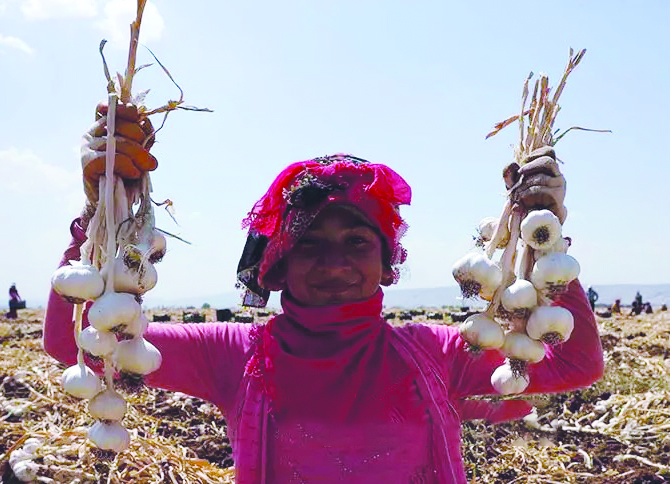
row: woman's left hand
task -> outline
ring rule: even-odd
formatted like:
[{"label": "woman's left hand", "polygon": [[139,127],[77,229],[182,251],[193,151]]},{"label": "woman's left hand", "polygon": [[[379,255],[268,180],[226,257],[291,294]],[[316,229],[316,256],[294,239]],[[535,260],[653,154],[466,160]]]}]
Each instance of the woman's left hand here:
[{"label": "woman's left hand", "polygon": [[563,224],[567,216],[567,210],[564,204],[566,189],[566,181],[559,168],[553,148],[545,146],[532,152],[524,161],[522,165],[514,163],[505,168],[503,175],[506,186],[510,193],[512,202],[521,206],[526,213],[532,210],[547,209],[553,212]]}]

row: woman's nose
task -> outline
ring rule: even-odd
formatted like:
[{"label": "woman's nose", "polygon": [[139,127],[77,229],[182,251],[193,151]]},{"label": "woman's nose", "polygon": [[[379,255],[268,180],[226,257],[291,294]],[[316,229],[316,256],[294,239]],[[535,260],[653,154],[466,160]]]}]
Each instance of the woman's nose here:
[{"label": "woman's nose", "polygon": [[341,248],[337,246],[331,245],[327,247],[326,246],[320,258],[320,263],[323,267],[330,268],[336,268],[345,267],[347,264],[347,259],[345,251]]}]

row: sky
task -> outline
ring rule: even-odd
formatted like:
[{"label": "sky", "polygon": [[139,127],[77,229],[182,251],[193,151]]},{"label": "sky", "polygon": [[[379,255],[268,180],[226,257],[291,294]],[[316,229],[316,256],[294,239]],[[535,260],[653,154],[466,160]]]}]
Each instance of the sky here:
[{"label": "sky", "polygon": [[[612,133],[571,132],[555,146],[567,181],[568,218],[562,232],[574,241],[569,253],[580,262],[583,285],[669,283],[670,267],[670,14],[668,1],[470,1],[320,0],[184,2],[159,0],[147,3],[141,34],[138,64],[154,62],[146,47],[152,50],[183,90],[186,104],[213,109],[212,113],[180,111],[171,113],[152,150],[160,164],[152,176],[154,200],[173,200],[178,225],[160,208],[156,209],[157,226],[190,241],[190,245],[170,239],[168,254],[157,267],[159,280],[146,301],[190,297],[199,305],[211,294],[234,291],[235,272],[246,235],[240,222],[282,168],[294,161],[341,152],[387,164],[404,177],[414,189],[412,205],[401,210],[410,228],[403,241],[409,253],[398,289],[455,285],[450,267],[471,248],[478,221],[499,214],[506,198],[500,170],[512,160],[518,133],[514,125],[486,140],[493,125],[519,111],[523,81],[529,73],[547,73],[554,88],[565,69],[570,50],[588,49],[562,94],[556,128],[610,129]],[[46,301],[50,279],[70,239],[69,225],[84,205],[79,156],[80,137],[92,123],[95,105],[107,96],[99,47],[102,38],[109,40],[104,52],[111,70],[124,72],[128,49],[129,25],[135,15],[135,0],[0,0],[0,286],[14,283],[29,303]],[[134,94],[150,89],[145,101],[151,109],[179,96],[179,91],[156,63],[140,72],[134,82]]]}]

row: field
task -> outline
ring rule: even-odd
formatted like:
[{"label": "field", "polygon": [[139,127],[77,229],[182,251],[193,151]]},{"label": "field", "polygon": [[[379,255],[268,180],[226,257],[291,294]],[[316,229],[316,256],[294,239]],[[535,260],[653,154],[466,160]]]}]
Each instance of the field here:
[{"label": "field", "polygon": [[[469,480],[481,483],[647,483],[670,482],[669,312],[656,309],[655,313],[636,316],[618,315],[598,319],[606,362],[605,377],[591,388],[581,391],[542,397],[536,400],[537,415],[527,420],[488,426],[481,422],[465,422],[463,452]],[[144,388],[129,396],[131,407],[123,423],[135,432],[130,449],[114,457],[95,452],[85,438],[87,428],[92,422],[86,411],[86,404],[62,393],[59,381],[63,368],[41,350],[42,310],[22,310],[19,320],[0,319],[0,473],[3,483],[19,482],[9,466],[10,454],[28,443],[33,445],[40,482],[75,483],[113,482],[220,483],[233,482],[233,464],[224,421],[214,405],[185,395]],[[206,310],[206,320],[214,320],[214,310]],[[417,311],[414,321],[423,321],[423,311]],[[445,324],[451,324],[449,315],[444,315]]]}]

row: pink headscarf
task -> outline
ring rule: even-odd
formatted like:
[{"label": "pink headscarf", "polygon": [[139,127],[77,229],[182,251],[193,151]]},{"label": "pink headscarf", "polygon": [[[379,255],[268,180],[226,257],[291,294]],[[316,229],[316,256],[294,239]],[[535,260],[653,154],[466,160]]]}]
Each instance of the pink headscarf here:
[{"label": "pink headscarf", "polygon": [[243,227],[249,227],[248,240],[238,267],[238,280],[249,289],[244,305],[265,306],[269,291],[283,289],[274,272],[277,264],[292,248],[322,209],[328,205],[337,203],[355,207],[379,232],[384,242],[387,258],[386,263],[393,269],[394,281],[398,280],[398,266],[406,260],[406,251],[399,242],[407,227],[399,212],[399,206],[411,202],[411,188],[400,175],[385,165],[372,163],[349,155],[339,154],[294,163],[285,168],[276,178],[264,196],[257,201],[243,222]]}]

